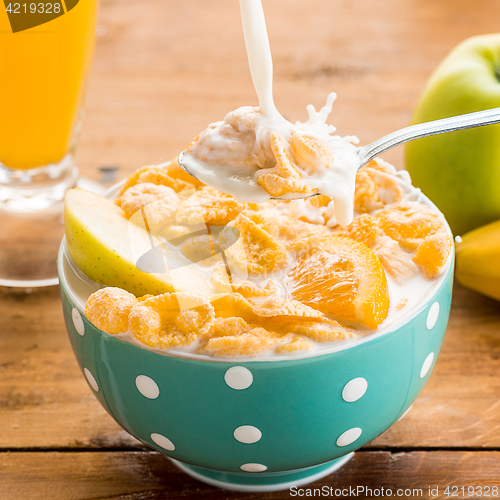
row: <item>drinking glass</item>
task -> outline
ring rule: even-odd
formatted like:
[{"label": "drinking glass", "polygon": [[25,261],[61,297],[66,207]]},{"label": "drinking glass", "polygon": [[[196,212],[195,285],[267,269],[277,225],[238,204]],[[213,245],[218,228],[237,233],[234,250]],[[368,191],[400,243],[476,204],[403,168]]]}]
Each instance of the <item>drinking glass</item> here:
[{"label": "drinking glass", "polygon": [[56,256],[63,230],[62,218],[65,191],[77,184],[78,172],[75,162],[75,150],[82,122],[85,91],[93,49],[97,0],[52,0],[32,2],[3,0],[0,6],[0,285],[30,287],[57,284]]}]

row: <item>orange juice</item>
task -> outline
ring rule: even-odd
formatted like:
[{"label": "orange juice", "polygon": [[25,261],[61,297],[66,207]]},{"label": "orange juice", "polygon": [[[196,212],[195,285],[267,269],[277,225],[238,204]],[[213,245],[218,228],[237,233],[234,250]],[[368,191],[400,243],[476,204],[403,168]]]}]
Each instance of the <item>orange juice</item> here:
[{"label": "orange juice", "polygon": [[89,68],[94,41],[96,6],[97,0],[57,0],[44,2],[44,8],[58,10],[57,3],[64,11],[57,17],[32,28],[14,32],[14,11],[22,13],[25,9],[38,8],[39,3],[21,2],[0,2],[0,163],[11,169],[29,169],[59,162],[73,147],[79,127],[85,83]]}]

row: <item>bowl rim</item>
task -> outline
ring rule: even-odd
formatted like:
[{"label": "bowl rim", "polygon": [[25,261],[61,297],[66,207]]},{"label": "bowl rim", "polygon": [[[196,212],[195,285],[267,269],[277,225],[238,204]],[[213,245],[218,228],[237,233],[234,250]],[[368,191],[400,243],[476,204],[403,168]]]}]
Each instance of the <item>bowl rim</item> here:
[{"label": "bowl rim", "polygon": [[[315,353],[314,349],[300,355],[287,355],[270,358],[266,358],[238,356],[231,357],[211,356],[189,352],[165,350],[149,347],[136,340],[122,334],[111,335],[92,325],[99,332],[104,335],[137,347],[169,357],[173,357],[199,361],[243,363],[296,361],[330,355],[348,349],[354,348],[397,332],[401,327],[409,323],[425,309],[436,295],[438,295],[447,284],[450,277],[453,273],[455,256],[453,239],[453,246],[444,268],[433,287],[425,294],[421,301],[406,314],[404,314],[391,325],[378,331],[359,338],[336,341],[332,341],[330,347]],[[66,237],[63,236],[59,250],[57,264],[60,285],[70,300],[73,307],[85,314],[67,280],[63,262],[66,261],[76,274],[75,266],[66,250]],[[434,203],[422,193],[420,189],[409,184],[398,176],[397,181],[407,192],[411,192],[417,195],[420,201],[434,209],[442,218],[449,234],[453,237],[451,230],[444,216]],[[109,198],[127,181],[123,179],[111,186],[103,192],[102,196]],[[163,167],[168,166],[171,161],[157,165]]]}]

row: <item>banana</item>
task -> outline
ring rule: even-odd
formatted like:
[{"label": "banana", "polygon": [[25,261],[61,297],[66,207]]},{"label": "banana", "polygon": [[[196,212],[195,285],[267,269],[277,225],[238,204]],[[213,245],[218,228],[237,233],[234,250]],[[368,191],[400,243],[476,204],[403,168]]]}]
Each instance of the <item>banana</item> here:
[{"label": "banana", "polygon": [[498,220],[467,233],[462,237],[462,241],[457,243],[456,248],[456,277],[458,282],[464,286],[485,295],[500,301],[500,220]]}]

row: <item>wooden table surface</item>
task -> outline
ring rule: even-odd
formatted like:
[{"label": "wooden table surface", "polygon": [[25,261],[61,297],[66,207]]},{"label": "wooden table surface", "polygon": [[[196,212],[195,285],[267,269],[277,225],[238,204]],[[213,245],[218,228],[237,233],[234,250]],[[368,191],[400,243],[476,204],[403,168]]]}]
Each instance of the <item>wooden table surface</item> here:
[{"label": "wooden table surface", "polygon": [[[44,499],[57,500],[89,499],[242,498],[290,498],[290,491],[249,495],[227,492],[197,482],[177,470],[166,458],[144,446],[118,427],[99,405],[77,367],[65,331],[57,288],[27,291],[0,289],[0,500]],[[242,104],[257,104],[248,69],[236,0],[102,0],[99,17],[96,52],[88,95],[86,117],[78,153],[79,165],[84,175],[107,184],[122,178],[141,165],[170,159],[210,122]],[[495,0],[264,0],[275,69],[275,93],[278,109],[291,120],[304,119],[308,102],[320,107],[331,90],[339,94],[331,119],[341,134],[356,134],[363,144],[407,124],[427,77],[449,50],[468,36],[499,30],[500,3]],[[445,494],[446,486],[500,486],[500,304],[456,286],[448,331],[433,374],[408,415],[363,449],[342,469],[311,486],[388,488],[422,488],[423,494],[407,492],[406,498],[433,498],[427,489],[439,487],[439,498],[451,498]],[[399,168],[404,167],[401,148],[384,155]],[[457,497],[480,498],[479,489],[471,497],[458,490]]]}]

